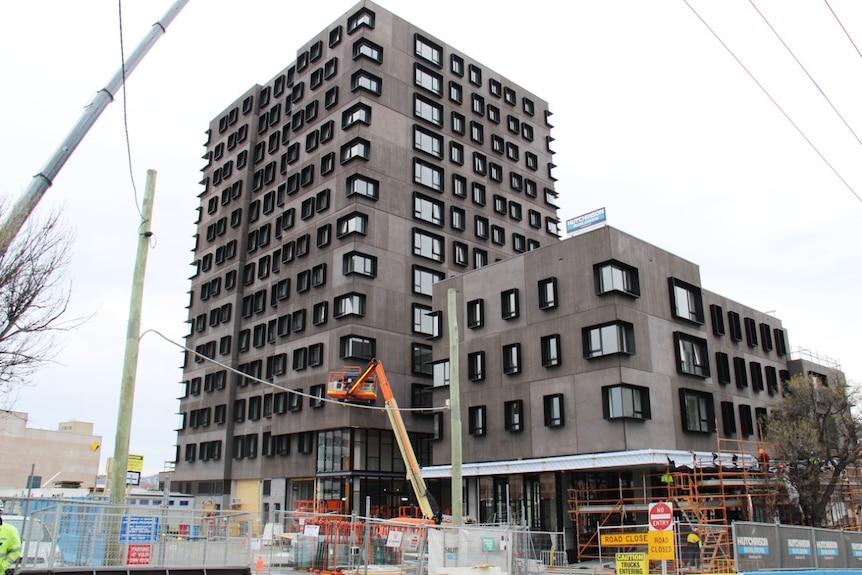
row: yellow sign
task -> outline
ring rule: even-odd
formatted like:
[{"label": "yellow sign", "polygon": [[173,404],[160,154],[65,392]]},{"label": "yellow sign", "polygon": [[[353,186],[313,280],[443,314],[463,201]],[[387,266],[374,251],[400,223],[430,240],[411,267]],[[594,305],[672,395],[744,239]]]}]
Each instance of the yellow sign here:
[{"label": "yellow sign", "polygon": [[648,545],[647,532],[628,532],[626,533],[607,533],[601,535],[601,546],[611,546],[609,547],[617,546]]},{"label": "yellow sign", "polygon": [[616,563],[616,571],[617,575],[648,575],[648,562],[646,553],[618,553],[615,555]]},{"label": "yellow sign", "polygon": [[675,560],[674,547],[674,530],[660,531],[653,530],[648,532],[648,555],[650,560]]},{"label": "yellow sign", "polygon": [[143,459],[144,459],[142,455],[136,455],[130,454],[128,457],[128,464],[127,471],[143,472]]}]

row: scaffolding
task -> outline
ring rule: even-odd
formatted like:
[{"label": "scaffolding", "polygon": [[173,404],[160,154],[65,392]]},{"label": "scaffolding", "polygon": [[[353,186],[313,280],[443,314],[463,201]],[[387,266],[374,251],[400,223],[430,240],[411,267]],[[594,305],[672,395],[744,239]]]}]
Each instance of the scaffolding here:
[{"label": "scaffolding", "polygon": [[[732,555],[730,525],[735,521],[800,524],[803,518],[793,491],[785,479],[786,463],[770,458],[771,446],[765,442],[719,439],[716,451],[704,458],[692,455],[692,459],[681,466],[670,460],[664,470],[645,470],[640,478],[643,486],[637,487],[631,480],[632,469],[615,471],[616,480],[605,475],[604,482],[578,478],[568,490],[568,513],[576,530],[578,560],[600,558],[600,532],[611,527],[621,528],[644,523],[650,504],[662,501],[672,502],[679,531],[690,531],[697,527],[702,541],[702,567],[704,572],[725,572]],[[825,527],[856,529],[862,528],[862,469],[854,467],[847,469],[835,491]]]}]

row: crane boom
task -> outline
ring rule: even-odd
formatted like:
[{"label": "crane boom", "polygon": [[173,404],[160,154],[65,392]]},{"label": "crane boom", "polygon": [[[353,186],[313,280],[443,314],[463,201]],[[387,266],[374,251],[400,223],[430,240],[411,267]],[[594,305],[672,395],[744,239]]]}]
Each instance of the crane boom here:
[{"label": "crane boom", "polygon": [[395,436],[407,473],[407,477],[410,482],[423,516],[427,520],[440,523],[441,515],[438,505],[427,489],[418,461],[386,374],[381,361],[375,358],[369,364],[360,374],[356,367],[345,367],[343,371],[330,375],[327,392],[329,396],[347,401],[353,400],[366,401],[376,398],[376,388],[379,387],[384,399],[385,409]]}]

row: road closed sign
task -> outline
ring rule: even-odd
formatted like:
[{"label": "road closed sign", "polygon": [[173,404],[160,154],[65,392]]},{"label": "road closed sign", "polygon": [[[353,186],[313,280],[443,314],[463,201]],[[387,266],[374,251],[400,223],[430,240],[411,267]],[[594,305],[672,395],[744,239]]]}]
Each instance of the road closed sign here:
[{"label": "road closed sign", "polygon": [[667,531],[648,531],[648,558],[651,560],[675,560],[674,550],[674,534],[672,530]]},{"label": "road closed sign", "polygon": [[650,531],[662,531],[671,530],[673,523],[673,512],[671,504],[666,502],[658,502],[649,505],[648,514],[648,522]]}]

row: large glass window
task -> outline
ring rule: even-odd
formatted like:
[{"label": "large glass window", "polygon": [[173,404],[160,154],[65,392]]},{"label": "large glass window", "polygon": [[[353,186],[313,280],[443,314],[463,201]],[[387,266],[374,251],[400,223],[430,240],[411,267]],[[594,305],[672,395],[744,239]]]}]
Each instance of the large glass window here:
[{"label": "large glass window", "polygon": [[671,292],[673,307],[672,312],[674,316],[683,319],[700,324],[704,324],[704,312],[702,300],[702,293],[699,287],[675,278],[669,278],[669,285]]},{"label": "large glass window", "polygon": [[444,279],[445,273],[418,266],[413,266],[413,293],[423,295],[432,296],[433,284]]},{"label": "large glass window", "polygon": [[346,195],[349,197],[353,195],[358,195],[377,200],[379,196],[379,181],[359,174],[355,174],[348,177]]},{"label": "large glass window", "polygon": [[376,277],[377,271],[377,258],[357,251],[352,251],[343,255],[343,275],[355,274],[364,275],[370,277]]},{"label": "large glass window", "polygon": [[603,387],[603,407],[605,419],[650,419],[651,415],[650,408],[649,388],[625,384]]},{"label": "large glass window", "polygon": [[444,211],[445,207],[443,202],[424,195],[414,191],[413,197],[414,199],[414,219],[420,220],[441,227],[444,225]]},{"label": "large glass window", "polygon": [[364,70],[357,70],[351,77],[351,91],[363,90],[375,95],[380,95],[382,88],[382,79],[379,77]]},{"label": "large glass window", "polygon": [[414,116],[430,123],[438,127],[443,127],[443,106],[426,98],[419,94],[414,94]]},{"label": "large glass window", "polygon": [[356,335],[347,335],[340,338],[339,343],[339,354],[341,359],[352,358],[370,360],[376,356],[376,340],[372,338]]},{"label": "large glass window", "polygon": [[443,169],[418,159],[414,159],[414,182],[420,185],[439,191],[443,191],[443,183],[444,173]]},{"label": "large glass window", "polygon": [[414,83],[419,87],[438,96],[442,96],[442,87],[443,79],[441,75],[419,64],[414,64]]},{"label": "large glass window", "polygon": [[709,362],[707,344],[705,339],[700,338],[679,332],[674,332],[676,347],[678,372],[683,374],[692,375],[705,378],[710,376]]},{"label": "large glass window", "polygon": [[633,355],[635,351],[634,329],[632,323],[618,321],[607,324],[587,327],[582,329],[584,352],[584,357],[593,358],[616,354]]},{"label": "large glass window", "polygon": [[434,260],[440,262],[444,261],[445,248],[443,236],[442,237],[417,228],[413,230],[413,253],[418,256]]},{"label": "large glass window", "polygon": [[442,47],[436,43],[416,33],[414,37],[415,47],[415,55],[424,59],[438,67],[438,68],[442,66]]},{"label": "large glass window", "polygon": [[432,346],[426,344],[412,343],[412,351],[411,355],[412,359],[411,371],[415,374],[429,375],[433,375],[433,359]]},{"label": "large glass window", "polygon": [[413,319],[413,332],[425,335],[429,337],[437,337],[439,334],[439,314],[435,314],[430,306],[423,305],[416,303],[412,303]]},{"label": "large glass window", "polygon": [[350,315],[364,317],[366,312],[366,295],[359,293],[353,292],[336,297],[334,301],[334,318],[341,318]]},{"label": "large glass window", "polygon": [[382,63],[383,55],[383,48],[375,43],[366,38],[359,38],[353,45],[353,59],[364,58],[368,59],[378,64]]},{"label": "large glass window", "polygon": [[703,433],[712,433],[714,430],[714,422],[715,418],[713,400],[712,394],[681,388],[680,393],[681,407],[683,415],[683,425],[685,431],[689,431]]},{"label": "large glass window", "polygon": [[612,292],[619,292],[637,297],[640,295],[639,284],[638,270],[633,267],[613,260],[594,265],[594,276],[597,295]]}]

